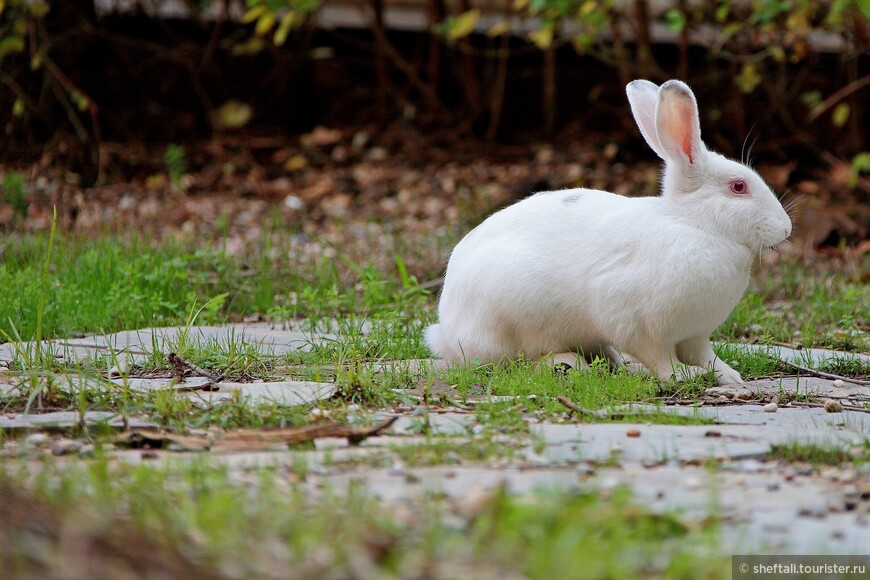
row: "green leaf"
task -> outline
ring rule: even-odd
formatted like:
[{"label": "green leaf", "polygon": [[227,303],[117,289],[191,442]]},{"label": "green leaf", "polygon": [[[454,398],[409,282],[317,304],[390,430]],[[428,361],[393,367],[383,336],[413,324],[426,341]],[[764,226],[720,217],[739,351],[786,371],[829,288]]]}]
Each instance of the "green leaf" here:
[{"label": "green leaf", "polygon": [[744,63],[739,74],[735,77],[734,81],[739,90],[744,94],[748,94],[752,93],[762,80],[761,76],[753,63]]},{"label": "green leaf", "polygon": [[295,11],[291,10],[283,16],[276,30],[273,38],[275,45],[280,46],[285,43],[290,30],[296,26],[304,17]]},{"label": "green leaf", "polygon": [[846,103],[841,103],[835,107],[832,113],[832,121],[835,126],[839,128],[844,126],[848,119],[850,114],[850,106]]},{"label": "green leaf", "polygon": [[725,21],[729,15],[730,9],[730,1],[726,0],[721,3],[721,4],[715,11],[714,16],[716,21],[721,23]]},{"label": "green leaf", "polygon": [[554,27],[553,23],[544,23],[540,29],[529,32],[528,37],[539,49],[544,50],[548,49],[552,44],[554,33]]},{"label": "green leaf", "polygon": [[258,4],[253,6],[243,15],[242,20],[242,24],[248,24],[258,20],[264,14],[269,11],[269,7],[264,4]]},{"label": "green leaf", "polygon": [[870,152],[861,152],[854,157],[852,161],[852,169],[857,173],[866,172],[870,172]]},{"label": "green leaf", "polygon": [[686,22],[685,14],[679,10],[675,8],[669,10],[664,14],[667,28],[673,32],[680,32],[685,28]]},{"label": "green leaf", "polygon": [[48,2],[39,2],[35,2],[29,5],[29,9],[32,16],[37,19],[41,19],[45,17],[48,13],[50,9]]},{"label": "green leaf", "polygon": [[487,35],[492,38],[500,36],[504,34],[510,30],[510,24],[507,20],[503,20],[496,23],[487,31]]},{"label": "green leaf", "polygon": [[23,37],[13,36],[8,36],[0,40],[0,60],[8,54],[24,52],[25,45]]},{"label": "green leaf", "polygon": [[276,17],[275,13],[271,11],[267,11],[260,16],[255,26],[255,34],[262,37],[272,30],[275,23]]},{"label": "green leaf", "polygon": [[233,129],[241,127],[247,124],[250,120],[252,116],[252,109],[249,104],[234,100],[229,100],[220,106],[215,113],[214,118],[215,123],[221,128],[226,129]]},{"label": "green leaf", "polygon": [[25,106],[23,101],[21,98],[17,98],[14,102],[12,112],[14,117],[20,117],[24,114],[25,110]]},{"label": "green leaf", "polygon": [[781,46],[777,45],[772,45],[768,47],[768,52],[775,61],[780,62],[784,62],[786,58],[786,54],[784,50]]},{"label": "green leaf", "polygon": [[817,90],[808,91],[801,94],[800,97],[801,102],[807,106],[808,108],[812,108],[818,105],[822,102],[822,97],[821,92]]},{"label": "green leaf", "polygon": [[582,33],[575,36],[573,40],[573,45],[577,54],[585,54],[594,44],[595,40],[595,36],[589,33]]},{"label": "green leaf", "polygon": [[84,94],[77,90],[72,90],[70,93],[70,97],[73,102],[80,111],[86,111],[90,106],[90,99]]},{"label": "green leaf", "polygon": [[474,31],[482,11],[478,8],[473,8],[453,18],[451,24],[447,30],[446,35],[449,40],[454,41],[466,37]]},{"label": "green leaf", "polygon": [[861,173],[870,172],[870,152],[861,152],[854,157],[851,164],[851,175],[849,179],[849,184],[852,188],[857,184],[859,175]]},{"label": "green leaf", "polygon": [[735,35],[742,30],[743,26],[743,22],[732,22],[724,27],[722,31],[722,39],[723,41],[728,39]]}]

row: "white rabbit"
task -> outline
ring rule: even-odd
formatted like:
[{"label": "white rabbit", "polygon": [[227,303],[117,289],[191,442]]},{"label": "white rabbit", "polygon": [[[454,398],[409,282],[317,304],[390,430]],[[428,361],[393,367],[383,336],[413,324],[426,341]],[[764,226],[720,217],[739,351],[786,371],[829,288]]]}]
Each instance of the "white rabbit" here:
[{"label": "white rabbit", "polygon": [[647,143],[665,162],[660,197],[629,198],[599,190],[575,189],[538,193],[492,215],[458,242],[449,260],[439,305],[439,322],[425,329],[425,340],[432,351],[453,364],[475,359],[493,363],[522,354],[530,358],[564,352],[579,352],[588,357],[603,355],[615,365],[621,364],[614,348],[633,356],[661,380],[690,378],[714,370],[720,384],[743,382],[738,372],[716,357],[708,337],[725,320],[747,288],[753,257],[787,239],[793,228],[788,214],[760,176],[746,166],[707,149],[701,139],[697,103],[689,86],[674,79],[659,87],[647,80],[635,80],[625,87],[633,114]]}]

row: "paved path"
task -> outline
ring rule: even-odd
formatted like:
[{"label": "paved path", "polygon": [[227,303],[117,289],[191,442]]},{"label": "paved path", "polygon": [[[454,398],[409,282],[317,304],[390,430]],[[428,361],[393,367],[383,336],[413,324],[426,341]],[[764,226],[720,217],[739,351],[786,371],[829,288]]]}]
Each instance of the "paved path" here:
[{"label": "paved path", "polygon": [[[870,553],[870,463],[857,467],[813,469],[807,465],[779,463],[765,459],[773,445],[816,443],[862,453],[868,450],[870,414],[856,411],[828,412],[824,409],[783,406],[771,413],[756,404],[727,405],[711,407],[663,407],[666,413],[701,415],[715,422],[710,425],[663,425],[615,423],[555,424],[528,419],[530,437],[503,439],[517,451],[482,465],[457,464],[424,468],[406,467],[396,460],[395,447],[445,438],[460,443],[471,442],[480,429],[475,413],[428,413],[422,406],[402,415],[383,436],[368,439],[357,447],[348,447],[346,440],[317,440],[315,451],[281,450],[212,455],[212,460],[242,471],[254,467],[308,463],[310,474],[304,485],[315,495],[325,486],[341,491],[353,481],[367,486],[371,493],[396,504],[415,502],[434,492],[453,502],[471,502],[502,485],[517,495],[535,490],[593,488],[605,491],[618,485],[630,485],[638,501],[656,510],[678,508],[691,519],[715,513],[723,518],[725,550],[734,553]],[[306,347],[325,333],[312,333],[301,327],[282,328],[260,323],[180,329],[151,329],[46,343],[53,353],[67,361],[103,354],[120,369],[148,358],[155,349],[170,353],[182,340],[225,343],[242,339],[275,356]],[[184,382],[184,395],[201,404],[215,404],[237,392],[252,404],[269,402],[306,406],[335,394],[331,383],[280,381],[242,384],[222,382],[200,391],[209,380],[191,377]],[[729,399],[790,393],[836,399],[846,406],[870,402],[869,386],[813,377],[785,378],[710,389],[709,394]],[[93,410],[83,416],[70,412],[37,415],[0,415],[0,428],[37,430],[68,427],[83,421],[121,425],[119,416]],[[66,377],[67,387],[116,388],[119,384],[135,390],[178,389],[169,379],[115,379],[111,381]],[[776,356],[805,365],[835,356],[870,357],[815,349],[801,350],[748,346],[768,350]],[[0,372],[0,398],[18,393],[14,379]],[[200,454],[160,452],[156,461],[184,461]],[[408,361],[398,363],[417,373],[424,366],[440,366],[437,361]],[[15,356],[14,346],[0,344],[0,367]],[[131,462],[144,461],[140,451],[118,451],[118,457]],[[432,432],[429,439],[419,436],[420,418],[427,415]],[[37,442],[7,442],[7,446],[39,446]],[[713,471],[703,468],[707,461],[716,461],[720,467]],[[133,418],[133,425],[148,426],[147,418]],[[626,412],[645,412],[645,406],[634,406]],[[381,363],[374,370],[388,371],[390,363]],[[365,467],[386,462],[391,468]]]}]

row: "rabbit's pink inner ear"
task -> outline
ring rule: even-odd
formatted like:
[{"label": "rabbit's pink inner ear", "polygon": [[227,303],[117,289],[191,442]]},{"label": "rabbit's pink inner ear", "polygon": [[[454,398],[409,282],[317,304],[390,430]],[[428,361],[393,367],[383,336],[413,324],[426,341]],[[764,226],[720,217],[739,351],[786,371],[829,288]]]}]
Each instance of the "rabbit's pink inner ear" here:
[{"label": "rabbit's pink inner ear", "polygon": [[695,115],[695,109],[692,103],[681,99],[678,105],[679,123],[679,127],[681,134],[680,144],[683,151],[691,164],[695,164],[695,153],[693,150],[693,145],[694,139],[692,133],[693,122]]},{"label": "rabbit's pink inner ear", "polygon": [[694,134],[696,110],[693,100],[682,95],[670,95],[660,112],[660,129],[663,129],[673,147],[678,148],[691,165],[695,163],[697,156],[695,145],[700,138]]}]

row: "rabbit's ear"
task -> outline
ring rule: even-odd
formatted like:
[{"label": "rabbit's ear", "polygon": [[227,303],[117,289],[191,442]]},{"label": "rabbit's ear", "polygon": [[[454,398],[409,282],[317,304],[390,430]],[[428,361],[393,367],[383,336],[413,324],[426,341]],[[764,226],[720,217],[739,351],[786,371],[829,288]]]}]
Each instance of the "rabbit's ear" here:
[{"label": "rabbit's ear", "polygon": [[658,93],[658,104],[655,119],[656,131],[661,148],[670,160],[677,162],[686,167],[694,166],[705,153],[706,149],[701,139],[697,102],[691,90],[686,84],[676,80],[670,80],[662,85]]},{"label": "rabbit's ear", "polygon": [[626,85],[626,92],[634,118],[645,140],[661,159],[667,159],[659,141],[656,130],[656,110],[658,102],[659,86],[647,80],[634,80]]}]

